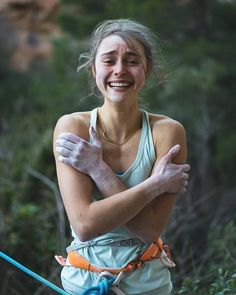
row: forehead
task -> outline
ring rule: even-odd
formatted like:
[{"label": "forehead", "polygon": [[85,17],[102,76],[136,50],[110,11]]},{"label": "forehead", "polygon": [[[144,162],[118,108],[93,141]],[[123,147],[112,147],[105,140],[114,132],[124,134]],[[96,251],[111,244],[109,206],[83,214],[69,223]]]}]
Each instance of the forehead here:
[{"label": "forehead", "polygon": [[125,53],[133,53],[140,56],[144,56],[144,51],[143,47],[137,40],[133,39],[131,39],[131,45],[127,44],[124,39],[117,35],[110,35],[102,40],[98,48],[97,52],[97,56],[108,54]]}]

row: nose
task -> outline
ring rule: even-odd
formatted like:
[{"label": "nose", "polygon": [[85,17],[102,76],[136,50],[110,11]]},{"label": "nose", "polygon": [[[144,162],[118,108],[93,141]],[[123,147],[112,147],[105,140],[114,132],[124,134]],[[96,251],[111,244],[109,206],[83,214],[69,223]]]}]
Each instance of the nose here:
[{"label": "nose", "polygon": [[124,64],[121,62],[117,62],[115,66],[114,71],[115,76],[121,77],[122,76],[126,73],[126,69]]}]

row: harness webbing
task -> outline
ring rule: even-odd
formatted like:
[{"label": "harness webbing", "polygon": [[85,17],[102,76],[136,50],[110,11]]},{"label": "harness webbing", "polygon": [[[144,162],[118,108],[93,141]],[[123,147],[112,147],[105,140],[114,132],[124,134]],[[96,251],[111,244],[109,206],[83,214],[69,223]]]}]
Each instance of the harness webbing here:
[{"label": "harness webbing", "polygon": [[0,257],[8,262],[21,270],[27,274],[40,282],[48,287],[52,289],[56,292],[63,295],[68,295],[70,294],[66,292],[62,289],[45,279],[29,269],[24,266],[7,255],[0,251]]},{"label": "harness webbing", "polygon": [[113,274],[118,274],[122,272],[126,273],[142,267],[143,263],[150,261],[154,259],[159,259],[165,266],[170,267],[176,267],[172,259],[170,254],[168,245],[163,245],[163,241],[159,238],[154,242],[138,257],[134,260],[130,262],[122,268],[109,268],[99,267],[94,265],[89,261],[82,256],[75,250],[69,252],[66,260],[63,256],[56,255],[55,257],[59,264],[63,266],[70,266],[93,272],[101,273],[102,272],[107,271]]}]

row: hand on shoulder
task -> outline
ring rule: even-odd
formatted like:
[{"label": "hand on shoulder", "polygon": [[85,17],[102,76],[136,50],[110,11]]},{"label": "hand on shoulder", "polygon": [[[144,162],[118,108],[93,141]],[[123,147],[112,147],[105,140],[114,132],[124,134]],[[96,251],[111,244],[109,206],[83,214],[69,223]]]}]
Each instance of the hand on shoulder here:
[{"label": "hand on shoulder", "polygon": [[[103,162],[102,155],[102,146],[100,141],[94,129],[89,127],[90,116],[89,118],[88,114],[90,113],[74,113],[76,114],[66,115],[60,118],[57,124],[55,129],[54,142],[54,151],[56,160],[60,162],[68,165],[74,168],[78,171],[88,175],[91,177],[96,169],[94,167],[100,167]],[[89,128],[89,135],[87,134]]]},{"label": "hand on shoulder", "polygon": [[153,138],[157,156],[155,166],[154,164],[153,174],[157,176],[160,180],[161,178],[164,185],[164,191],[170,193],[174,193],[185,192],[187,183],[188,175],[189,165],[185,164],[187,155],[187,151],[185,130],[182,124],[177,121],[165,116],[161,115],[156,115],[150,114],[150,121],[152,128]]}]

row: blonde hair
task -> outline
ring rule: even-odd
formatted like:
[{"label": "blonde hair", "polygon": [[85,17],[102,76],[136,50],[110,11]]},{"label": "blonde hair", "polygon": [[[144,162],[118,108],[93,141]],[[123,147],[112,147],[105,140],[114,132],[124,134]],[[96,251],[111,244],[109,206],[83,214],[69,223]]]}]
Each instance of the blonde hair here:
[{"label": "blonde hair", "polygon": [[150,29],[143,25],[133,20],[127,19],[119,19],[115,20],[106,20],[98,24],[95,28],[92,34],[89,45],[89,52],[80,55],[80,63],[84,58],[85,62],[78,66],[77,72],[84,68],[91,70],[95,62],[97,51],[103,39],[111,35],[117,35],[121,37],[130,47],[133,47],[133,40],[137,41],[143,46],[146,60],[147,62],[147,71],[146,75],[148,76],[151,72],[155,70],[156,66],[156,58],[157,46],[156,37]]}]

